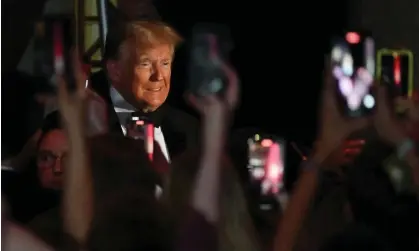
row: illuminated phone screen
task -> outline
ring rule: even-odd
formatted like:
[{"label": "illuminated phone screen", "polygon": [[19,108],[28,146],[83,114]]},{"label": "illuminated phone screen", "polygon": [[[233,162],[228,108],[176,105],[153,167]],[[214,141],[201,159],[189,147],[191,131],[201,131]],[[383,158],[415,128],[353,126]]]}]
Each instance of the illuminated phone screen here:
[{"label": "illuminated phone screen", "polygon": [[413,56],[412,52],[408,51],[398,50],[388,50],[380,50],[377,56],[378,58],[378,69],[377,73],[379,78],[382,80],[382,83],[390,85],[390,89],[395,95],[400,96],[406,96],[411,97],[413,94]]},{"label": "illuminated phone screen", "polygon": [[253,137],[248,139],[248,171],[249,171],[252,183],[257,185],[261,195],[278,194],[283,185],[284,169],[284,146],[283,142],[269,138],[261,136],[257,134]]},{"label": "illuminated phone screen", "polygon": [[331,53],[332,73],[336,80],[338,93],[342,104],[347,115],[352,116],[362,116],[375,106],[375,100],[371,92],[371,88],[373,84],[375,68],[375,44],[372,38],[356,32],[347,32],[341,37],[334,39],[332,45]]},{"label": "illuminated phone screen", "polygon": [[34,74],[44,77],[50,80],[51,86],[55,88],[58,82],[56,77],[53,77],[57,74],[62,76],[66,79],[66,83],[69,90],[74,91],[76,87],[72,66],[72,48],[74,44],[74,29],[71,17],[67,16],[45,16],[42,21],[36,23],[35,27],[34,46]]}]

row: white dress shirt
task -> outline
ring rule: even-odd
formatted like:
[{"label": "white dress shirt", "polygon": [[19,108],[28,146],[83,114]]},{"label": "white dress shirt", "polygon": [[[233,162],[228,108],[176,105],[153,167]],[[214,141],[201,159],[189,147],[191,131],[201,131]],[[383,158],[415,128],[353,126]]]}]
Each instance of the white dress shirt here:
[{"label": "white dress shirt", "polygon": [[[135,112],[135,108],[123,99],[123,98],[115,88],[111,87],[110,92],[111,99],[113,104],[118,106],[114,108],[118,116],[119,121],[123,132],[125,136],[126,134],[126,130],[125,126],[123,126],[126,122],[119,115],[120,113]],[[162,152],[168,162],[170,163],[170,158],[161,127],[155,127],[154,130],[154,139],[158,144],[159,145]]]}]

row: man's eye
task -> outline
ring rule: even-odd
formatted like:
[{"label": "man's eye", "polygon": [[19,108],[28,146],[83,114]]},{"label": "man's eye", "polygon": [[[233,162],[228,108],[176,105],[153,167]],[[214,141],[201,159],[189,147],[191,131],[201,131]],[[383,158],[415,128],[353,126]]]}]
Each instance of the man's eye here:
[{"label": "man's eye", "polygon": [[46,161],[50,161],[55,159],[55,156],[51,155],[53,154],[46,153],[42,153],[38,155],[38,160],[45,162]]},{"label": "man's eye", "polygon": [[164,62],[163,63],[164,66],[168,66],[172,63],[170,61],[166,61]]},{"label": "man's eye", "polygon": [[142,67],[146,67],[150,66],[150,63],[148,62],[141,62],[140,65]]}]

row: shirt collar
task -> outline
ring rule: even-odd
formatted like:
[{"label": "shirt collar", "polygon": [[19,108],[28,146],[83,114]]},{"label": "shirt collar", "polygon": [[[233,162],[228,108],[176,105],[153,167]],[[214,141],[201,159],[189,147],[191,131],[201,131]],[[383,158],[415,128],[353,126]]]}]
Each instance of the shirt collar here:
[{"label": "shirt collar", "polygon": [[113,87],[111,85],[110,92],[110,98],[111,96],[112,103],[117,113],[122,112],[134,112],[136,109],[124,99],[120,93]]}]

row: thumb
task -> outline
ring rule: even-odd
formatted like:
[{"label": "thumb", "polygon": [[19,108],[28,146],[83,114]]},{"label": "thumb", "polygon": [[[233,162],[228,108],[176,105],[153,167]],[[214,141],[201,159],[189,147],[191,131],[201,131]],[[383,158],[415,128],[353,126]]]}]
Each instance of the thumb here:
[{"label": "thumb", "polygon": [[381,109],[388,105],[387,102],[387,90],[385,86],[379,85],[377,88],[377,103],[378,109]]}]

